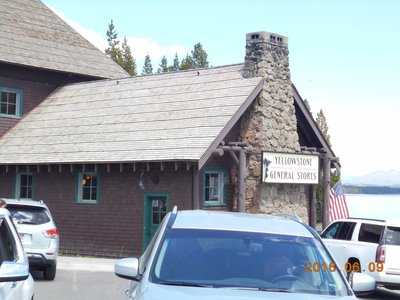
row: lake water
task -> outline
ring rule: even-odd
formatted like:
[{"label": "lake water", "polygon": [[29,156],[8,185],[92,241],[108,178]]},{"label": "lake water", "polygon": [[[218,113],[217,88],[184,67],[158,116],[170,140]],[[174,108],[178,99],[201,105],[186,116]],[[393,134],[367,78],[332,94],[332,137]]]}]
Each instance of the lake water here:
[{"label": "lake water", "polygon": [[385,219],[395,219],[400,220],[400,195],[378,195],[356,194],[347,194],[346,198],[349,211],[350,217],[362,218]]}]

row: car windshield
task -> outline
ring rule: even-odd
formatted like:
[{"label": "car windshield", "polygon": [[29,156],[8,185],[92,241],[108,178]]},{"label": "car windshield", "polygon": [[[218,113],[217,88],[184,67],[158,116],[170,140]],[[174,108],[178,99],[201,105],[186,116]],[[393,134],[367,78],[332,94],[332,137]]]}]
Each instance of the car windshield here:
[{"label": "car windshield", "polygon": [[400,228],[398,227],[387,227],[384,238],[384,244],[391,245],[400,245]]},{"label": "car windshield", "polygon": [[10,212],[12,218],[15,223],[20,224],[28,224],[39,225],[44,224],[50,221],[50,219],[47,213],[45,208],[41,207],[30,206],[24,205],[18,205],[8,204],[6,207]]},{"label": "car windshield", "polygon": [[156,283],[162,284],[204,286],[217,288],[252,289],[267,291],[319,294],[337,296],[349,295],[349,290],[320,242],[313,238],[261,233],[229,231],[185,229],[172,229],[167,232],[159,249],[151,273],[151,280]]}]

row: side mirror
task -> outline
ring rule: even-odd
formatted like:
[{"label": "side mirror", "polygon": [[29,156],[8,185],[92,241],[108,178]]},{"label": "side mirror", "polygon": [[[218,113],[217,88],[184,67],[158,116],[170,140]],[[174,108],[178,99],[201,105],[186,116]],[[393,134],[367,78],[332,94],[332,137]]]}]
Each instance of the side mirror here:
[{"label": "side mirror", "polygon": [[376,282],[374,278],[367,274],[363,273],[352,273],[350,279],[349,279],[351,287],[356,295],[362,295],[369,294],[374,292],[376,288]]},{"label": "side mirror", "polygon": [[126,279],[138,281],[140,280],[139,271],[139,262],[138,258],[124,258],[126,259],[121,259],[116,262],[115,265],[115,274],[120,277]]},{"label": "side mirror", "polygon": [[18,263],[5,261],[1,264],[0,269],[0,282],[7,282],[22,281],[27,279],[29,275],[29,268],[28,264],[22,263]]}]

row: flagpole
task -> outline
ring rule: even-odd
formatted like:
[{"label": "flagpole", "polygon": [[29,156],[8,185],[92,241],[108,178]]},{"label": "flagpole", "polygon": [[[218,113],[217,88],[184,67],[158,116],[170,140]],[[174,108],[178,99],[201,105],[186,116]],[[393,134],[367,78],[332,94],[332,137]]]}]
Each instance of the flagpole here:
[{"label": "flagpole", "polygon": [[327,152],[325,152],[323,156],[323,230],[328,225],[329,219],[329,208],[328,204],[329,204],[331,177],[330,175],[331,167],[331,158]]}]

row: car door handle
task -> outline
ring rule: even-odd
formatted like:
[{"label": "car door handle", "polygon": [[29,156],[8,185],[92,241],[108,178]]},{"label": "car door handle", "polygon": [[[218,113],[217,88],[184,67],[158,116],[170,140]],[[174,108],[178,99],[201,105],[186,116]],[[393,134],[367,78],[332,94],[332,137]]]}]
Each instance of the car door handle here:
[{"label": "car door handle", "polygon": [[15,288],[17,286],[17,282],[12,282],[11,288]]}]

